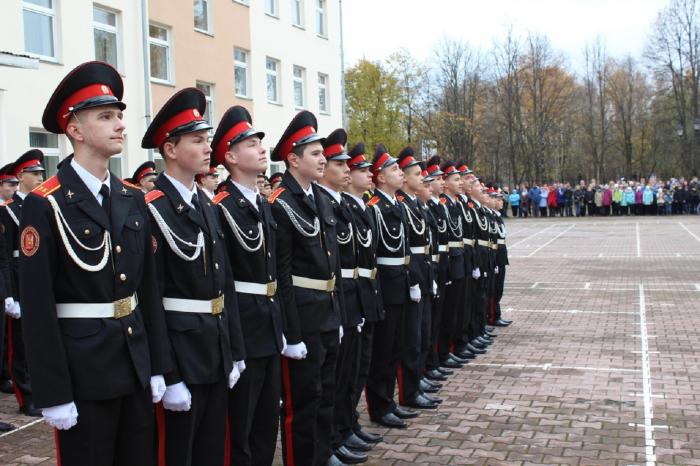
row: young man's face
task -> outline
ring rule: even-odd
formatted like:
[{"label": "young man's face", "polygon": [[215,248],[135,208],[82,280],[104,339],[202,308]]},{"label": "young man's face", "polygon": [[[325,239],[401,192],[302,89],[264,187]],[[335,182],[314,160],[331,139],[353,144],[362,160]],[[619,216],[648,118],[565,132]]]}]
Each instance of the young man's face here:
[{"label": "young man's face", "polygon": [[350,184],[355,190],[362,191],[366,191],[371,189],[372,185],[372,175],[368,167],[364,168],[355,169],[350,171]]},{"label": "young man's face", "polygon": [[265,178],[261,176],[258,176],[256,179],[256,186],[257,188],[261,193],[264,188],[265,184]]},{"label": "young man's face", "polygon": [[350,176],[349,174],[350,170],[345,161],[335,160],[328,161],[324,171],[323,180],[324,184],[325,184],[332,189],[339,192],[345,190],[350,181]]},{"label": "young man's face", "polygon": [[156,176],[149,175],[142,178],[139,182],[139,184],[143,191],[148,192],[152,191],[155,187],[155,182]]},{"label": "young man's face", "polygon": [[438,197],[444,192],[445,182],[442,178],[435,178],[429,185],[430,191],[432,195],[433,196]]},{"label": "young man's face", "polygon": [[247,174],[257,174],[265,172],[268,164],[267,151],[263,145],[261,139],[257,136],[251,136],[240,141],[232,145],[226,155],[226,160],[238,170]]},{"label": "young man's face", "polygon": [[425,203],[426,202],[430,199],[431,195],[430,184],[430,182],[422,182],[420,188],[416,192],[417,197],[422,201]]},{"label": "young man's face", "polygon": [[473,192],[474,182],[476,181],[476,177],[472,174],[469,174],[462,177],[463,185],[463,189],[465,193],[469,196],[471,196]]},{"label": "young man's face", "polygon": [[421,169],[419,165],[414,165],[414,166],[407,168],[403,170],[404,174],[404,181],[407,188],[412,192],[417,193],[421,189],[423,182],[422,180]]},{"label": "young man's face", "polygon": [[18,188],[18,184],[9,182],[2,182],[0,185],[0,194],[3,198],[7,200],[11,199],[14,194]]},{"label": "young man's face", "polygon": [[116,106],[101,106],[82,110],[73,115],[66,129],[66,133],[75,141],[88,147],[93,152],[108,157],[119,154],[123,151],[125,125],[123,124],[123,112]]},{"label": "young man's face", "polygon": [[17,177],[19,180],[19,187],[21,187],[21,191],[26,193],[30,192],[44,181],[44,171],[33,171],[29,172],[25,171],[18,174]]},{"label": "young man's face", "polygon": [[323,154],[323,147],[320,141],[316,141],[303,146],[302,158],[293,153],[289,155],[288,160],[290,166],[296,170],[300,176],[309,181],[319,181],[323,176],[327,161]]},{"label": "young man's face", "polygon": [[216,174],[206,175],[201,178],[201,183],[203,188],[210,192],[214,192],[219,182],[219,178],[218,173]]},{"label": "young man's face", "polygon": [[404,174],[396,162],[380,172],[377,178],[378,182],[383,184],[385,188],[392,193],[398,190],[403,186],[404,180]]},{"label": "young man's face", "polygon": [[445,189],[449,191],[450,194],[456,194],[460,192],[461,178],[458,174],[450,174],[445,180]]},{"label": "young man's face", "polygon": [[166,163],[175,163],[181,171],[185,173],[190,173],[193,177],[199,173],[204,173],[208,172],[209,168],[210,155],[212,150],[208,142],[208,129],[182,135],[178,143],[166,142],[164,145]]}]

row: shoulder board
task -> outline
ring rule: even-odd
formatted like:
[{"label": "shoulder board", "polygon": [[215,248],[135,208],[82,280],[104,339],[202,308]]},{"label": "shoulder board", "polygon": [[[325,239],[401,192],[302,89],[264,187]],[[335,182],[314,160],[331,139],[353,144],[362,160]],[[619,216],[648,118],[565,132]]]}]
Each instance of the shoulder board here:
[{"label": "shoulder board", "polygon": [[447,198],[443,197],[441,197],[440,200],[440,204],[445,205],[447,202]]},{"label": "shoulder board", "polygon": [[285,190],[286,189],[282,187],[278,187],[268,198],[268,203],[273,204],[276,200]]},{"label": "shoulder board", "polygon": [[224,190],[221,190],[217,195],[213,197],[212,202],[217,205],[227,197],[230,196],[230,193]]},{"label": "shoulder board", "polygon": [[124,179],[121,179],[122,184],[126,186],[134,189],[141,190],[141,188],[130,182]]},{"label": "shoulder board", "polygon": [[468,202],[468,207],[473,209],[474,208],[474,204],[472,202]]},{"label": "shoulder board", "polygon": [[152,202],[159,198],[163,197],[165,196],[164,192],[163,192],[159,190],[152,190],[145,195],[145,200],[147,204]]},{"label": "shoulder board", "polygon": [[367,203],[366,205],[370,207],[371,207],[377,204],[380,200],[381,199],[377,196],[373,196]]},{"label": "shoulder board", "polygon": [[396,199],[400,202],[403,202],[405,198],[403,195],[396,195]]},{"label": "shoulder board", "polygon": [[60,188],[61,186],[60,182],[57,176],[52,176],[44,182],[38,186],[31,192],[45,198]]}]

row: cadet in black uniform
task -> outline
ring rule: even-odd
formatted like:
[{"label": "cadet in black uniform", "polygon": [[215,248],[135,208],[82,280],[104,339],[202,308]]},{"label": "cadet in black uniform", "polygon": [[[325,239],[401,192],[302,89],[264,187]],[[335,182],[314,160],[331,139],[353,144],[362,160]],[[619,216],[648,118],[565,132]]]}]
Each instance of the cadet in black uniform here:
[{"label": "cadet in black uniform", "polygon": [[231,175],[219,187],[213,202],[218,206],[220,221],[224,228],[229,259],[234,276],[241,325],[246,351],[246,368],[236,386],[229,392],[230,464],[237,466],[267,466],[273,462],[279,426],[280,374],[280,354],[283,349],[281,305],[277,290],[276,249],[276,232],[277,226],[266,198],[260,195],[256,183],[259,173],[266,170],[268,162],[265,146],[261,143],[265,133],[253,129],[251,116],[243,106],[233,106],[223,116],[212,141],[212,166],[223,165]]},{"label": "cadet in black uniform", "polygon": [[151,465],[153,461],[154,403],[160,400],[166,388],[162,375],[171,369],[167,334],[158,290],[147,210],[141,191],[123,183],[108,171],[109,158],[123,151],[122,95],[123,87],[119,73],[109,65],[99,62],[88,62],[71,71],[54,92],[45,109],[42,121],[48,132],[68,135],[75,153],[65,159],[56,175],[39,186],[25,199],[20,225],[19,279],[25,342],[31,375],[34,401],[48,424],[58,429],[56,449],[59,463],[64,466]]},{"label": "cadet in black uniform", "polygon": [[397,198],[403,208],[407,226],[407,239],[411,257],[409,266],[410,280],[410,299],[405,308],[404,323],[404,349],[398,369],[398,385],[399,403],[418,409],[437,409],[438,403],[425,397],[420,391],[420,381],[422,377],[421,353],[424,343],[429,341],[430,315],[429,301],[432,295],[433,281],[430,248],[430,229],[421,203],[417,198],[417,193],[422,187],[423,182],[420,162],[414,158],[414,150],[410,146],[403,148],[398,157],[398,164],[404,174],[403,188],[397,192]]},{"label": "cadet in black uniform", "polygon": [[385,317],[377,279],[376,249],[378,239],[375,220],[373,211],[364,204],[363,195],[370,189],[372,182],[371,164],[366,160],[364,143],[358,143],[350,150],[347,164],[350,169],[350,182],[342,197],[350,208],[353,218],[358,251],[358,275],[357,282],[363,319],[361,327],[359,356],[357,377],[354,383],[353,396],[353,434],[346,441],[346,445],[361,445],[354,437],[367,444],[376,444],[384,439],[379,435],[363,430],[359,422],[359,414],[357,407],[366,384],[370,366],[375,325]]},{"label": "cadet in black uniform", "polygon": [[219,222],[218,212],[194,181],[196,174],[208,170],[211,152],[207,132],[212,128],[203,118],[206,108],[204,93],[194,88],[185,88],[172,96],[156,115],[143,138],[141,146],[146,149],[159,148],[167,168],[156,180],[155,187],[146,197],[151,220],[152,246],[156,259],[159,294],[162,299],[174,368],[165,374],[166,391],[163,397],[163,411],[158,411],[159,445],[159,458],[164,458],[167,465],[223,464],[226,438],[227,389],[233,387],[240,377],[240,363],[245,357],[231,269],[226,254],[223,230]]},{"label": "cadet in black uniform", "polygon": [[283,353],[282,364],[282,394],[283,402],[281,415],[283,458],[286,465],[325,465],[332,455],[331,446],[336,359],[341,335],[342,291],[340,287],[341,272],[336,233],[336,223],[332,206],[313,183],[322,178],[326,160],[323,154],[322,137],[317,134],[317,120],[309,111],[301,111],[290,123],[271,155],[272,160],[285,162],[287,168],[280,186],[270,197],[274,217],[277,223],[277,258],[278,284],[283,306],[287,347]]},{"label": "cadet in black uniform", "polygon": [[[0,362],[0,392],[10,394],[14,394],[14,388],[9,373],[7,355],[7,345],[6,322],[6,318],[0,318],[0,329]],[[12,199],[18,187],[18,180],[12,173],[12,169],[13,163],[9,163],[0,168],[0,202],[5,202]],[[6,269],[7,277],[5,277],[6,283],[5,287],[8,295],[10,291],[11,281],[9,269],[9,260],[11,256],[7,256],[7,252],[5,250]],[[2,242],[5,243],[4,237]]]},{"label": "cadet in black uniform", "polygon": [[499,191],[495,196],[495,211],[497,212],[496,219],[497,230],[498,234],[497,241],[496,264],[498,268],[498,272],[496,278],[494,302],[494,312],[488,323],[494,326],[509,326],[513,321],[502,318],[500,302],[503,295],[506,269],[509,264],[507,247],[506,242],[506,230],[504,220],[500,213],[503,207],[503,193]]},{"label": "cadet in black uniform", "polygon": [[378,144],[375,150],[371,169],[375,186],[374,195],[367,204],[373,211],[377,225],[378,244],[377,249],[378,276],[385,313],[385,318],[376,324],[372,359],[366,389],[368,411],[372,420],[387,427],[402,428],[408,427],[403,419],[416,417],[417,413],[409,409],[398,407],[393,399],[398,366],[402,357],[406,306],[409,300],[417,298],[415,291],[410,295],[410,287],[416,283],[410,284],[408,266],[411,258],[407,237],[407,227],[403,209],[396,198],[396,193],[404,184],[404,175],[395,158],[390,155],[383,144]]},{"label": "cadet in black uniform", "polygon": [[0,219],[5,236],[6,252],[10,266],[10,283],[8,296],[5,300],[5,312],[8,316],[7,323],[8,347],[8,370],[13,383],[14,392],[21,412],[31,416],[41,416],[40,410],[35,408],[32,398],[30,379],[26,358],[25,347],[22,332],[21,308],[19,292],[18,262],[19,258],[19,228],[22,210],[22,206],[27,195],[44,181],[43,154],[39,149],[32,149],[18,158],[12,166],[12,175],[19,180],[18,188],[11,199],[4,204],[5,208],[0,210]]},{"label": "cadet in black uniform", "polygon": [[158,175],[154,161],[146,161],[137,168],[129,182],[139,187],[144,193],[148,193],[155,188],[154,183]]}]

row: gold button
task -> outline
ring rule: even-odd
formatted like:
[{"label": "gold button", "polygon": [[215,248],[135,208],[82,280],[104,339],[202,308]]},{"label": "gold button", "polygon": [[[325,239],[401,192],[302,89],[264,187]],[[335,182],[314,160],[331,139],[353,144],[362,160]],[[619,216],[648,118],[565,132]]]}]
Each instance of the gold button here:
[{"label": "gold button", "polygon": [[270,274],[269,276],[269,280],[272,280],[272,276]]},{"label": "gold button", "polygon": [[331,252],[329,250],[327,253],[328,256],[331,256]]},{"label": "gold button", "polygon": [[85,235],[89,235],[90,234],[90,230],[89,229],[85,229],[84,232]]},{"label": "gold button", "polygon": [[133,334],[132,326],[131,328],[130,325],[127,329],[128,334],[131,335]]},{"label": "gold button", "polygon": [[115,251],[118,253],[120,253],[122,249],[120,245],[118,245],[115,247]]},{"label": "gold button", "polygon": [[121,273],[119,277],[122,282],[126,281],[126,274],[122,273]]},{"label": "gold button", "polygon": [[137,221],[135,221],[135,225],[138,226],[139,226],[139,222]]},{"label": "gold button", "polygon": [[274,302],[274,298],[270,298],[270,301],[273,302]]},{"label": "gold button", "polygon": [[219,268],[219,264],[217,263],[214,264],[216,270],[220,269]]}]

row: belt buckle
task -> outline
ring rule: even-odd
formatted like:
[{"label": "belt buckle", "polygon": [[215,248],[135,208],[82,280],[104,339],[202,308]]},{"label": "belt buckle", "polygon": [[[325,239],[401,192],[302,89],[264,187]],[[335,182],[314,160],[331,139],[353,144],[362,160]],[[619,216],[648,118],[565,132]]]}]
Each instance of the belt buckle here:
[{"label": "belt buckle", "polygon": [[275,281],[271,281],[266,284],[266,295],[267,297],[271,297],[275,295],[277,290],[277,282]]},{"label": "belt buckle", "polygon": [[211,300],[211,311],[212,315],[218,315],[222,313],[224,306],[224,297],[223,295],[218,297]]},{"label": "belt buckle", "polygon": [[377,272],[377,268],[376,267],[372,269],[370,275],[370,279],[374,280],[375,279],[376,279]]},{"label": "belt buckle", "polygon": [[333,277],[332,278],[326,281],[326,292],[332,293],[333,292],[334,292],[335,287],[335,283],[336,279],[337,278]]},{"label": "belt buckle", "polygon": [[411,256],[405,256],[404,259],[404,265],[408,265],[410,264]]},{"label": "belt buckle", "polygon": [[424,253],[425,255],[429,255],[430,249],[430,245],[425,245],[424,248]]},{"label": "belt buckle", "polygon": [[130,296],[116,301],[113,303],[114,307],[114,318],[119,319],[127,316],[132,313],[131,303],[132,297]]},{"label": "belt buckle", "polygon": [[353,279],[357,279],[359,276],[359,270],[357,267],[353,269]]}]

